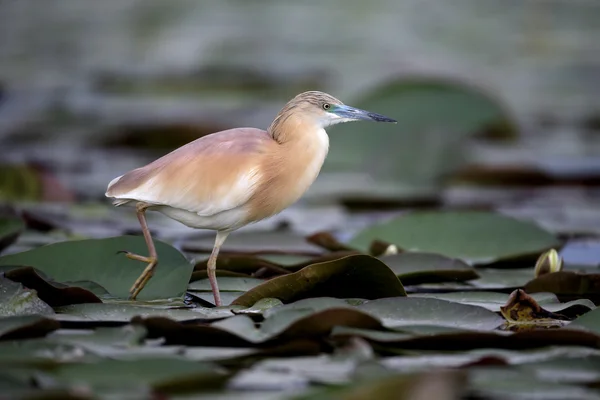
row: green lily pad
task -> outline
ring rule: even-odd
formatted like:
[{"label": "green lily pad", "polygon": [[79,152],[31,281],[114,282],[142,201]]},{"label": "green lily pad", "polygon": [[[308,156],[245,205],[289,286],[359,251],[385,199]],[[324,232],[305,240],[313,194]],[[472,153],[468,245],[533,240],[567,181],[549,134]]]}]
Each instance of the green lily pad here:
[{"label": "green lily pad", "polygon": [[569,324],[568,327],[570,329],[582,329],[590,331],[595,333],[600,334],[600,308],[597,308],[579,317]]},{"label": "green lily pad", "polygon": [[20,218],[0,217],[0,252],[9,246],[16,241],[19,236],[25,229],[25,224]]},{"label": "green lily pad", "polygon": [[479,276],[473,267],[460,260],[447,257],[434,253],[412,252],[406,252],[393,255],[378,257],[388,265],[401,281],[404,286],[444,282],[467,281],[479,278]]},{"label": "green lily pad", "polygon": [[495,313],[484,308],[480,307],[430,298],[409,297],[386,298],[368,301],[355,308],[381,320],[384,326],[391,328],[399,328],[405,325],[432,325],[477,330],[493,330],[503,324],[504,320]]},{"label": "green lily pad", "polygon": [[[217,279],[220,292],[234,291],[238,292],[240,291],[245,292],[265,282],[261,279],[241,277],[221,277]],[[190,283],[188,287],[188,291],[196,291],[213,292],[208,279],[203,279]]]},{"label": "green lily pad", "polygon": [[252,307],[251,307],[237,311],[238,314],[255,315],[261,315],[271,308],[279,307],[283,306],[283,302],[281,300],[274,298],[264,298],[256,302]]},{"label": "green lily pad", "polygon": [[331,335],[336,340],[345,339],[352,337],[361,337],[371,342],[383,344],[386,351],[414,350],[441,351],[462,351],[488,348],[519,350],[527,349],[546,348],[550,346],[574,346],[598,349],[600,336],[592,332],[586,332],[579,329],[571,329],[561,328],[557,329],[529,330],[513,333],[502,331],[478,331],[467,329],[458,329],[450,330],[446,327],[430,333],[423,331],[419,328],[415,330],[412,326],[406,326],[407,332],[402,331],[406,328],[403,326],[398,328],[393,332],[381,332],[376,330],[356,329],[350,329],[343,327],[335,328]]},{"label": "green lily pad", "polygon": [[393,272],[382,261],[367,255],[351,255],[336,260],[310,265],[294,273],[274,278],[255,287],[236,299],[232,304],[250,307],[262,298],[277,298],[286,303],[310,297],[319,297],[360,298],[371,299],[385,297],[406,296],[403,286]]},{"label": "green lily pad", "polygon": [[[211,291],[191,291],[187,294],[198,300],[199,304],[203,306],[210,306],[215,305],[214,296]],[[221,294],[221,298],[222,306],[229,306],[239,297],[246,292],[240,291],[222,291]]]},{"label": "green lily pad", "polygon": [[447,257],[458,258],[471,264],[488,264],[499,261],[524,257],[535,257],[544,251],[561,245],[558,239],[532,222],[522,221],[496,213],[479,211],[418,211],[408,213],[383,223],[369,227],[357,234],[350,242],[351,246],[366,251],[373,240],[379,239],[396,245],[406,251],[417,251],[438,253]]},{"label": "green lily pad", "polygon": [[[275,231],[267,232],[240,231],[230,235],[221,248],[220,253],[227,256],[238,253],[245,254],[261,255],[266,254],[283,254],[318,255],[323,253],[323,249],[306,241],[304,237],[296,233]],[[210,253],[214,245],[214,236],[209,236],[184,242],[182,246],[185,251],[192,251],[197,252]],[[222,268],[231,270],[225,262]]]},{"label": "green lily pad", "polygon": [[401,184],[422,187],[436,185],[452,170],[459,167],[464,161],[463,147],[464,139],[488,126],[503,123],[512,131],[516,131],[516,126],[499,100],[471,85],[462,82],[433,77],[405,77],[383,84],[361,98],[350,103],[354,106],[381,113],[397,120],[397,124],[345,124],[334,127],[330,136],[330,151],[322,170],[326,172],[363,171],[378,180],[387,178]]},{"label": "green lily pad", "polygon": [[214,322],[209,325],[187,323],[160,317],[152,317],[137,321],[147,327],[150,337],[164,337],[168,344],[179,344],[213,346],[247,346],[274,342],[326,337],[335,326],[346,326],[367,329],[381,329],[381,323],[374,317],[357,309],[341,299],[327,298],[312,298],[299,301],[295,303],[269,309],[265,314],[265,319],[259,328],[249,315],[239,315]]},{"label": "green lily pad", "polygon": [[[132,260],[117,252],[125,250],[144,255],[148,252],[144,239],[140,236],[122,236],[104,239],[94,239],[62,242],[48,245],[20,253],[0,257],[0,265],[18,265],[34,267],[58,282],[92,281],[103,287],[114,297],[128,298],[129,290],[146,266],[143,262]],[[154,275],[137,298],[143,300],[178,297],[185,294],[193,266],[179,251],[162,241],[155,240],[155,245],[160,259]]]},{"label": "green lily pad", "polygon": [[590,348],[575,346],[552,346],[548,347],[528,350],[522,350],[488,349],[484,348],[471,350],[462,352],[453,352],[445,354],[431,354],[427,353],[421,354],[405,355],[394,357],[388,357],[381,361],[388,368],[405,372],[414,372],[432,370],[430,369],[440,367],[447,368],[455,368],[476,362],[482,359],[494,359],[505,362],[512,365],[530,364],[554,360],[560,360],[565,357],[572,357],[573,360],[580,360],[592,356],[600,356],[600,350]]},{"label": "green lily pad", "polygon": [[[494,312],[500,312],[500,308],[506,304],[509,298],[508,294],[492,292],[453,292],[449,293],[431,293],[413,294],[409,297],[432,298],[482,307]],[[587,299],[579,299],[564,303],[561,303],[554,293],[531,293],[531,297],[545,310],[556,313],[559,312],[566,315],[571,315],[574,313],[584,313],[596,308],[593,302]]]},{"label": "green lily pad", "polygon": [[10,280],[0,276],[0,316],[33,315],[50,315],[54,314],[53,309],[46,303],[39,298],[35,290],[25,289],[21,284]]},{"label": "green lily pad", "polygon": [[140,317],[144,318],[153,317],[167,317],[179,321],[202,319],[217,319],[227,317],[233,315],[230,309],[224,308],[206,308],[200,307],[192,309],[180,309],[156,308],[149,306],[139,306],[134,303],[130,304],[110,304],[102,303],[98,304],[90,303],[88,304],[78,304],[60,307],[55,308],[57,314],[54,318],[64,321],[83,321],[129,322],[134,317]]},{"label": "green lily pad", "polygon": [[477,272],[480,277],[479,278],[468,282],[469,285],[479,288],[486,289],[510,289],[522,287],[533,278],[533,268],[529,269],[521,268],[517,269],[499,268],[477,268]]},{"label": "green lily pad", "polygon": [[553,399],[567,399],[590,400],[598,398],[596,390],[559,383],[554,380],[545,380],[534,371],[524,369],[506,368],[497,367],[495,368],[473,368],[469,369],[469,382],[470,387],[485,398],[504,399],[530,399],[534,398]]},{"label": "green lily pad", "polygon": [[97,389],[139,387],[149,386],[154,390],[164,393],[190,391],[209,390],[221,387],[228,378],[228,374],[216,365],[188,360],[163,357],[157,357],[153,359],[149,358],[141,360],[104,360],[93,363],[67,364],[60,367],[52,372],[52,376],[59,382],[71,385],[84,385]]}]

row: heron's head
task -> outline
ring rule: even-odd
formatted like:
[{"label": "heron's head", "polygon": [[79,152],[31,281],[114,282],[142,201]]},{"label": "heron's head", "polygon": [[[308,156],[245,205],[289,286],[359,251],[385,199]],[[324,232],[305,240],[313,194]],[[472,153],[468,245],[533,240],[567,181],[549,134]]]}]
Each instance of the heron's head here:
[{"label": "heron's head", "polygon": [[302,113],[302,117],[313,118],[317,124],[324,128],[331,125],[345,122],[365,120],[368,121],[397,123],[397,121],[380,114],[360,109],[343,104],[342,102],[329,94],[317,91],[308,91],[298,95],[288,103],[288,112],[295,113]]}]

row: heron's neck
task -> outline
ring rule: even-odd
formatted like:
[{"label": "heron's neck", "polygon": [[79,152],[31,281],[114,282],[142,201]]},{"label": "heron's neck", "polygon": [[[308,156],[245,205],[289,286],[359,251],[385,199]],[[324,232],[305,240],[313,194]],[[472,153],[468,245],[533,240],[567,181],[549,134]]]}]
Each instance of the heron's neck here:
[{"label": "heron's neck", "polygon": [[281,144],[288,144],[311,141],[320,139],[323,135],[327,136],[322,125],[310,118],[303,118],[300,116],[289,113],[280,113],[275,119],[268,129],[268,131],[275,141]]}]

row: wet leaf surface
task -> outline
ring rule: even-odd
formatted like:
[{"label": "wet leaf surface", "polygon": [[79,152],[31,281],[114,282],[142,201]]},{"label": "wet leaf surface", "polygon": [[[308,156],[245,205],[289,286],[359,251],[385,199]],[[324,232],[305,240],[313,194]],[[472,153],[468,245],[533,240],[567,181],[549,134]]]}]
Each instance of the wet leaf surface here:
[{"label": "wet leaf surface", "polygon": [[558,239],[532,222],[521,221],[495,213],[475,211],[424,211],[422,212],[412,212],[383,223],[369,227],[359,233],[348,243],[355,248],[367,249],[372,241],[378,239],[392,243],[407,251],[419,251],[439,253],[448,257],[458,258],[473,264],[488,264],[502,260],[513,259],[527,256],[536,258],[542,252],[551,248],[560,246]]},{"label": "wet leaf surface", "polygon": [[54,314],[53,309],[46,303],[39,298],[36,292],[25,288],[19,283],[0,277],[0,316],[39,315],[50,315]]},{"label": "wet leaf surface", "polygon": [[[33,267],[43,272],[56,281],[63,283],[81,281],[92,281],[104,287],[113,297],[128,298],[130,287],[142,272],[146,265],[139,261],[131,260],[118,252],[125,250],[138,254],[147,254],[147,249],[143,237],[133,236],[122,236],[113,238],[70,241],[52,244],[21,253],[0,257],[0,265],[23,265]],[[155,244],[159,257],[159,262],[154,275],[137,298],[141,300],[167,298],[181,296],[185,292],[192,270],[192,266],[181,253],[171,246],[155,239]]]},{"label": "wet leaf surface", "polygon": [[56,308],[57,315],[56,318],[63,321],[84,321],[128,322],[134,317],[138,316],[142,317],[159,316],[169,317],[175,320],[216,319],[233,315],[229,309],[197,308],[190,309],[166,308],[153,307],[152,305],[145,306],[134,303],[109,304],[102,303],[98,304],[78,304],[60,307]]},{"label": "wet leaf surface", "polygon": [[386,327],[398,328],[404,325],[432,325],[459,328],[483,330],[492,330],[498,328],[503,322],[502,318],[490,311],[480,307],[456,303],[430,298],[415,298],[410,297],[403,297],[389,298],[367,301],[356,308],[379,318]]},{"label": "wet leaf surface", "polygon": [[390,268],[375,258],[365,255],[350,255],[337,260],[310,265],[295,273],[275,278],[253,288],[235,300],[232,304],[251,306],[259,300],[265,298],[277,298],[285,302],[291,302],[305,298],[312,297],[328,296],[344,298],[374,298],[396,296],[402,296],[406,294],[402,285]]}]

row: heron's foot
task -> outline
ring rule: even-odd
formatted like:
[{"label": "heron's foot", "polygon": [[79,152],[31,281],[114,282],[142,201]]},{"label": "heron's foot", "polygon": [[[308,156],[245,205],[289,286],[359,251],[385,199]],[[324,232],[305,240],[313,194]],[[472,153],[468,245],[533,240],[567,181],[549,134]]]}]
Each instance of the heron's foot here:
[{"label": "heron's foot", "polygon": [[156,263],[157,261],[155,257],[137,255],[128,251],[122,251],[124,250],[117,252],[120,253],[124,253],[126,257],[133,260],[145,262],[149,264],[153,262]]},{"label": "heron's foot", "polygon": [[127,258],[138,261],[144,262],[148,264],[142,273],[137,279],[129,291],[130,295],[129,299],[134,301],[139,294],[153,275],[155,269],[158,262],[158,259],[155,257],[143,256],[132,253],[126,251],[122,251],[126,256]]}]

